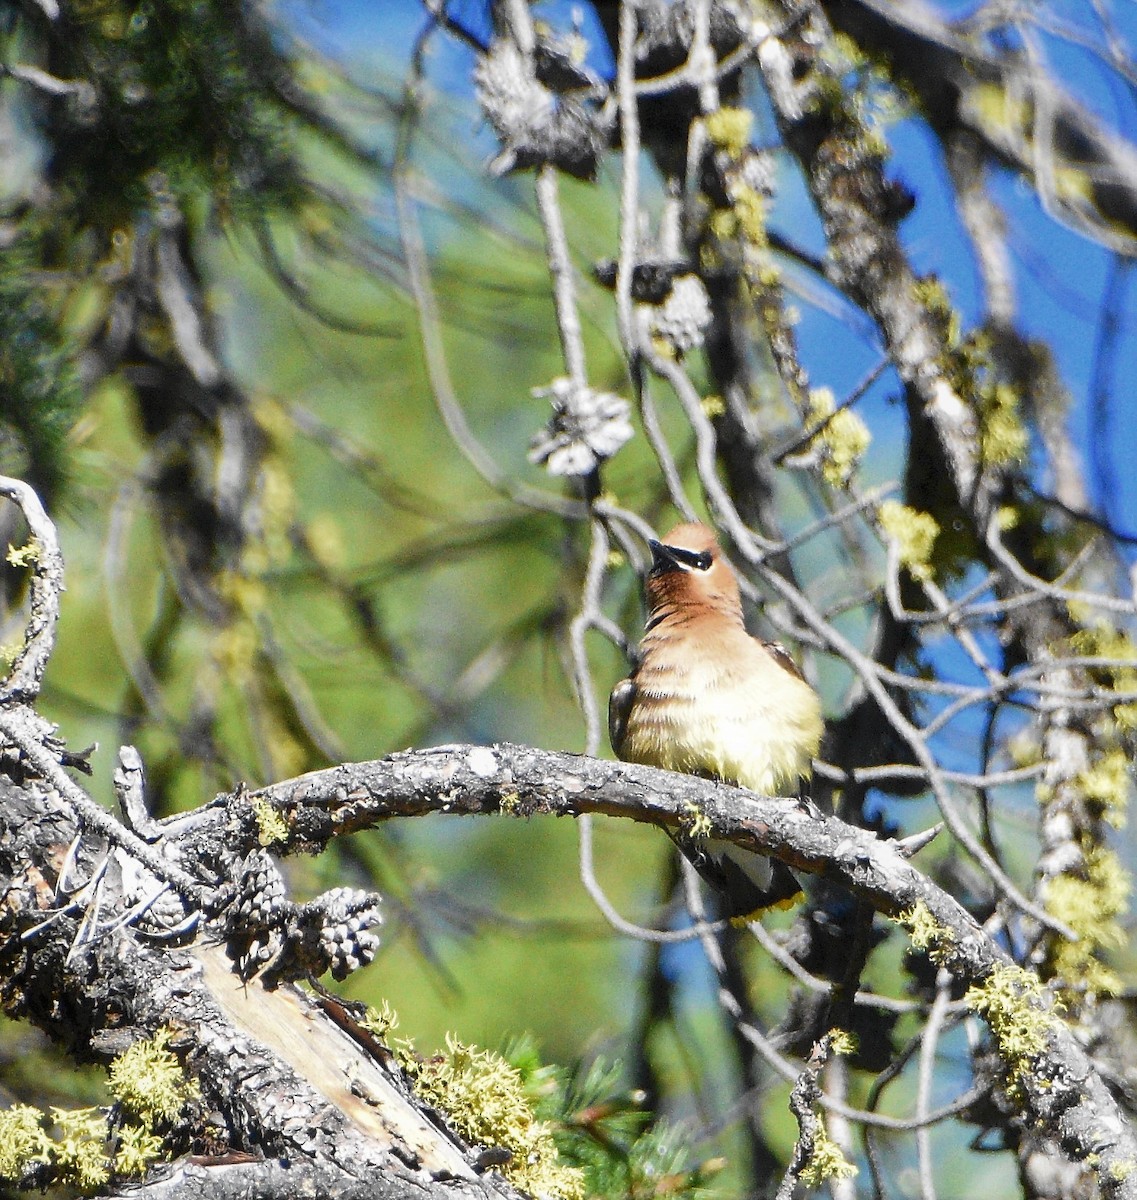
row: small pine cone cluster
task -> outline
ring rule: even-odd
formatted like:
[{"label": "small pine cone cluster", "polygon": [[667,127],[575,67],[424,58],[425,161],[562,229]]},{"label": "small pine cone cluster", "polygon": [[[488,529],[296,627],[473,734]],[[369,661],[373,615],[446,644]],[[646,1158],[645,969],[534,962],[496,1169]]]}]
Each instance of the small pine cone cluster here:
[{"label": "small pine cone cluster", "polygon": [[653,310],[651,316],[651,335],[665,341],[680,355],[702,345],[706,330],[712,319],[709,297],[700,278],[692,273],[676,278],[665,301]]},{"label": "small pine cone cluster", "polygon": [[319,936],[320,951],[327,959],[330,972],[336,980],[343,980],[349,974],[373,959],[380,943],[379,935],[375,928],[383,922],[377,896],[361,890],[340,887],[326,892],[314,902],[319,904],[322,914]]},{"label": "small pine cone cluster", "polygon": [[148,934],[166,936],[179,930],[186,931],[192,929],[194,923],[185,903],[176,893],[162,890],[162,886],[152,873],[141,867],[127,854],[118,855],[122,868],[123,888],[123,902],[127,910],[140,910],[135,922],[137,928]]},{"label": "small pine cone cluster", "polygon": [[234,954],[243,978],[250,978],[278,960],[284,949],[287,939],[287,929],[293,906],[287,898],[284,877],[265,850],[256,850],[249,854],[244,862],[233,912]]},{"label": "small pine cone cluster", "polygon": [[236,920],[247,930],[265,929],[280,923],[288,904],[284,878],[270,856],[263,850],[255,850],[246,857],[238,886],[238,894],[236,906]]},{"label": "small pine cone cluster", "polygon": [[550,399],[554,412],[549,424],[531,440],[529,462],[544,465],[551,475],[580,476],[592,471],[618,451],[633,435],[628,402],[616,395],[579,385],[567,377],[555,378],[548,387],[532,389],[534,397]]}]

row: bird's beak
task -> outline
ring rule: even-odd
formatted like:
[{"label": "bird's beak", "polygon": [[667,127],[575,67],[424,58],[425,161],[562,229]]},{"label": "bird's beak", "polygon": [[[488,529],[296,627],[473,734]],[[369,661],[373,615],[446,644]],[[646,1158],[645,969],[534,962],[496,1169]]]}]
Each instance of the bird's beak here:
[{"label": "bird's beak", "polygon": [[648,544],[652,554],[652,564],[649,574],[658,575],[687,569],[684,563],[679,560],[673,548],[655,540],[649,540]]}]

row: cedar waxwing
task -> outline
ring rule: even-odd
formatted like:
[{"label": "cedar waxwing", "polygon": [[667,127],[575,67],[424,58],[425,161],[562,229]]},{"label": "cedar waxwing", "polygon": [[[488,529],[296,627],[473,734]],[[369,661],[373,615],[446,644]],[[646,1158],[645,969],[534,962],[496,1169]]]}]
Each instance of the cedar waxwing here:
[{"label": "cedar waxwing", "polygon": [[[801,781],[809,778],[823,729],[819,699],[780,644],[756,640],[745,630],[738,582],[709,528],[690,522],[673,528],[663,543],[650,541],[653,561],[645,582],[649,614],[634,674],[615,686],[609,701],[609,731],[613,748],[620,759],[739,784],[763,795],[797,794]],[[802,890],[786,865],[720,841],[677,832],[671,837],[700,873],[722,896],[727,918],[746,919],[766,908],[790,904]]]}]

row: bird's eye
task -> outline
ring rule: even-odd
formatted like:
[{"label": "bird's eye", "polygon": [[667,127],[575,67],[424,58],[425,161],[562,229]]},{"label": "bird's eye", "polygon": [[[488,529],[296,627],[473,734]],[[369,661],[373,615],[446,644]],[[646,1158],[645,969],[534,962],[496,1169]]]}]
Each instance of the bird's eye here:
[{"label": "bird's eye", "polygon": [[712,555],[707,551],[703,551],[694,556],[693,560],[693,564],[697,570],[704,571],[709,570],[712,564]]}]

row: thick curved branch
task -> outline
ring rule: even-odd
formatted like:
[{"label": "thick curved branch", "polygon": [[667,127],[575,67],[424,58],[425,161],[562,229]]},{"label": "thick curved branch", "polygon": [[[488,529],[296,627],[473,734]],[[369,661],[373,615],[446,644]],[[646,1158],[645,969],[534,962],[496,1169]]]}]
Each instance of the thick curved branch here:
[{"label": "thick curved branch", "polygon": [[[290,823],[296,842],[320,845],[332,837],[393,817],[439,813],[518,816],[604,814],[675,828],[698,812],[710,822],[710,833],[842,885],[887,916],[897,918],[923,902],[940,931],[937,961],[959,981],[978,985],[1010,959],[959,904],[907,863],[903,846],[821,814],[797,801],[759,797],[742,789],[650,768],[500,743],[492,747],[460,745],[399,753],[386,759],[316,772],[254,792],[252,798],[268,800]],[[1071,1159],[1082,1161],[1092,1154],[1104,1196],[1137,1198],[1137,1175],[1129,1175],[1127,1165],[1137,1161],[1137,1138],[1080,1045],[1064,1023],[1049,1020],[1045,1046],[1019,1080],[1031,1117],[1050,1131]],[[1022,999],[1044,1021],[1048,1015],[1044,1002]],[[231,803],[226,814],[230,830],[241,819]]]}]

